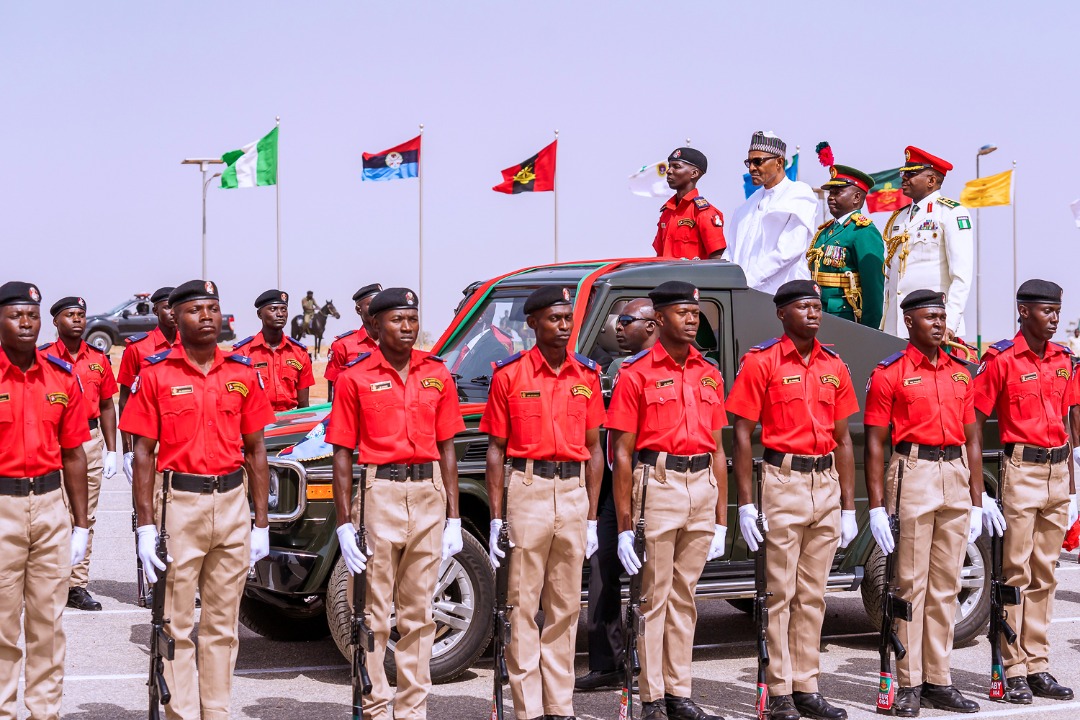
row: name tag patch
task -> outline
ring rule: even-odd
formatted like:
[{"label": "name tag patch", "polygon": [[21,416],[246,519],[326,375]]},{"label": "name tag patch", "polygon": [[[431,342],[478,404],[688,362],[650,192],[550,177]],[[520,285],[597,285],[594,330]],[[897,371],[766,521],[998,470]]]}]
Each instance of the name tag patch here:
[{"label": "name tag patch", "polygon": [[965,373],[961,372],[957,372],[951,376],[953,380],[957,382],[961,382],[965,384],[969,384],[970,380],[969,376]]},{"label": "name tag patch", "polygon": [[903,381],[903,385],[904,387],[921,384],[922,380],[922,376],[916,376],[918,377],[906,378]]},{"label": "name tag patch", "polygon": [[9,402],[10,400],[10,394],[8,393],[3,393],[1,394],[0,395],[0,402]]},{"label": "name tag patch", "polygon": [[674,385],[674,379],[666,379],[662,380],[656,381],[655,386],[657,388],[661,388]]},{"label": "name tag patch", "polygon": [[1021,374],[1020,381],[1025,382],[1036,380],[1038,376],[1038,372],[1034,372],[1022,375]]},{"label": "name tag patch", "polygon": [[541,398],[541,393],[538,389],[533,391],[521,391],[519,394],[520,397],[525,399],[532,398]]},{"label": "name tag patch", "polygon": [[830,384],[839,389],[840,385],[840,381],[837,375],[830,374],[826,374],[821,376],[820,381],[821,379],[822,384]]},{"label": "name tag patch", "polygon": [[286,360],[286,364],[291,367],[292,367],[298,371],[300,371],[304,368],[301,362],[293,358],[291,358]]},{"label": "name tag patch", "polygon": [[258,362],[254,363],[253,367],[257,369],[264,368],[268,368],[268,362],[264,361],[262,362]]},{"label": "name tag patch", "polygon": [[176,396],[192,394],[193,392],[193,385],[187,385],[185,386],[175,386],[171,387],[171,396]]},{"label": "name tag patch", "polygon": [[442,381],[436,378],[423,378],[420,385],[424,388],[434,388],[441,393],[445,387]]},{"label": "name tag patch", "polygon": [[703,386],[710,387],[717,389],[718,388],[718,384],[714,378],[708,376],[701,378],[701,383]]},{"label": "name tag patch", "polygon": [[571,391],[572,396],[583,396],[588,399],[592,397],[593,392],[590,388],[584,385],[579,385],[572,386]]},{"label": "name tag patch", "polygon": [[226,384],[227,391],[232,392],[236,392],[240,394],[244,397],[247,397],[249,390],[246,385],[239,381],[228,381]]},{"label": "name tag patch", "polygon": [[788,376],[782,378],[782,384],[787,385],[801,383],[802,377],[797,375],[795,376]]},{"label": "name tag patch", "polygon": [[65,406],[69,405],[69,398],[67,394],[62,392],[56,392],[52,393],[48,393],[46,396],[50,404],[61,404]]},{"label": "name tag patch", "polygon": [[371,392],[377,392],[389,390],[392,388],[392,381],[382,381],[380,382],[373,383],[369,385],[369,387]]}]

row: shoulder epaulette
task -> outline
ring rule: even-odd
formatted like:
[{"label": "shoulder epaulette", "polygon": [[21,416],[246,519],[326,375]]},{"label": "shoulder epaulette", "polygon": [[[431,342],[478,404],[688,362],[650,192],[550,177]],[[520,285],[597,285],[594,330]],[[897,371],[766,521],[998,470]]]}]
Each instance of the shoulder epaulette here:
[{"label": "shoulder epaulette", "polygon": [[867,227],[872,225],[872,220],[866,216],[860,213],[852,213],[851,219],[855,222],[856,226],[861,227]]},{"label": "shoulder epaulette", "polygon": [[244,365],[249,367],[253,367],[253,361],[249,357],[236,353],[227,356],[227,359]]},{"label": "shoulder epaulette", "polygon": [[1049,344],[1055,346],[1060,349],[1064,353],[1069,355],[1073,355],[1071,348],[1065,345],[1051,341]]},{"label": "shoulder epaulette", "polygon": [[437,361],[435,362],[445,363],[446,361],[444,357],[431,353],[430,353],[423,358],[427,360]]},{"label": "shoulder epaulette", "polygon": [[899,351],[889,356],[877,363],[878,367],[887,367],[893,364],[904,356],[904,351]]},{"label": "shoulder epaulette", "polygon": [[492,364],[496,368],[502,368],[520,359],[524,356],[524,352],[520,351]]},{"label": "shoulder epaulette", "polygon": [[760,352],[780,342],[780,337],[776,337],[771,339],[754,346],[750,348],[749,352]]},{"label": "shoulder epaulette", "polygon": [[698,210],[704,210],[709,208],[710,204],[705,198],[701,197],[696,197],[693,202]]},{"label": "shoulder epaulette", "polygon": [[825,352],[835,357],[839,357],[839,353],[833,349],[829,346],[822,344],[821,349]]},{"label": "shoulder epaulette", "polygon": [[959,202],[943,196],[939,196],[937,202],[951,209],[961,206]]},{"label": "shoulder epaulette", "polygon": [[719,364],[717,360],[711,357],[703,355],[703,359],[708,363],[714,367],[714,368],[719,369]]},{"label": "shoulder epaulette", "polygon": [[70,374],[73,372],[73,368],[72,364],[55,356],[48,354],[46,359]]},{"label": "shoulder epaulette", "polygon": [[290,336],[286,335],[287,341],[298,347],[306,352],[307,350],[307,346],[298,340],[295,339]]},{"label": "shoulder epaulette", "polygon": [[345,367],[351,367],[371,355],[371,352],[361,352],[358,356],[348,363],[347,363]]},{"label": "shoulder epaulette", "polygon": [[357,332],[356,328],[340,334],[335,337],[335,340],[344,338],[353,334]]},{"label": "shoulder epaulette", "polygon": [[575,359],[583,365],[596,372],[600,372],[599,365],[589,357],[579,353],[574,353]]},{"label": "shoulder epaulette", "polygon": [[818,226],[817,231],[819,232],[826,229],[834,223],[836,219],[830,219],[822,224]]},{"label": "shoulder epaulette", "polygon": [[988,348],[987,352],[994,351],[994,354],[1000,353],[1014,346],[1014,341],[1006,339],[993,344]]},{"label": "shoulder epaulette", "polygon": [[47,350],[53,343],[49,342],[51,343],[46,343],[39,346],[38,346],[37,350],[43,352]]},{"label": "shoulder epaulette", "polygon": [[[162,351],[153,355],[151,355],[145,358],[144,361],[150,364],[155,364],[165,359],[171,352],[171,348]],[[231,357],[236,357],[234,356],[228,356]]]},{"label": "shoulder epaulette", "polygon": [[232,347],[234,350],[239,348],[251,342],[254,338],[254,336],[250,336],[246,338],[235,343]]},{"label": "shoulder epaulette", "polygon": [[126,338],[126,344],[133,344],[142,340],[146,339],[149,335],[148,333],[137,333],[133,335]]},{"label": "shoulder epaulette", "polygon": [[645,349],[629,357],[623,361],[622,366],[630,365],[643,357],[651,351],[649,349]]}]

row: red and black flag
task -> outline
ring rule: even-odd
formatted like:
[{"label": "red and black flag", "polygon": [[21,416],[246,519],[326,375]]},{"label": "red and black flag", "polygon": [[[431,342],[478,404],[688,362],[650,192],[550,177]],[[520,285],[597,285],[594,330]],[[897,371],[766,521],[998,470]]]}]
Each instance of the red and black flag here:
[{"label": "red and black flag", "polygon": [[557,139],[536,154],[519,164],[502,171],[503,182],[493,187],[493,191],[514,194],[525,192],[536,192],[553,191],[555,179]]}]

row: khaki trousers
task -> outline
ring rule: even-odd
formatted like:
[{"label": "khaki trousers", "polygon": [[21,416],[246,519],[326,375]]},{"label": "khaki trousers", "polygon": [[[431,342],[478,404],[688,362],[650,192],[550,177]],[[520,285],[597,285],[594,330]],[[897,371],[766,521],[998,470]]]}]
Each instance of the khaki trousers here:
[{"label": "khaki trousers", "polygon": [[[508,604],[514,608],[510,614],[511,640],[506,649],[506,660],[516,717],[520,720],[548,715],[573,716],[574,665],[577,627],[580,608],[581,576],[585,550],[588,504],[583,471],[578,478],[545,479],[533,474],[531,460],[524,471],[511,471],[506,511],[512,548],[509,558]],[[539,629],[535,615],[542,609],[544,613],[544,627]]]},{"label": "khaki trousers", "polygon": [[[368,549],[372,552],[367,565],[366,609],[369,624],[374,634],[374,651],[368,654],[367,666],[372,683],[372,693],[363,700],[364,720],[385,720],[391,717],[389,703],[394,702],[393,717],[402,720],[427,718],[427,699],[431,688],[430,663],[436,626],[433,616],[432,602],[441,564],[442,534],[446,519],[445,494],[437,462],[433,480],[400,482],[374,478],[376,466],[367,466],[365,517]],[[383,663],[391,628],[391,613],[396,613],[396,628],[399,634],[394,653],[397,672],[397,695],[388,683]],[[352,521],[358,529],[360,523],[358,498],[353,498]],[[351,605],[353,586],[348,584],[348,596]]]},{"label": "khaki trousers", "polygon": [[1021,589],[1021,604],[1008,608],[1009,620],[1018,636],[1015,646],[1002,642],[1002,654],[1008,678],[1049,671],[1049,650],[1048,633],[1052,616],[1052,605],[1056,584],[1054,572],[1066,530],[1068,503],[1068,460],[1054,465],[1025,463],[1021,460],[1023,446],[1017,443],[1012,457],[1006,462],[1003,501],[1007,527],[1003,547],[1003,569],[1006,583]]},{"label": "khaki trousers", "polygon": [[[642,571],[642,604],[644,619],[644,642],[639,644],[641,672],[638,680],[641,702],[661,701],[665,694],[686,698],[691,696],[691,664],[696,618],[695,589],[706,561],[714,531],[717,490],[715,477],[710,468],[696,472],[672,472],[663,467],[668,454],[660,452],[655,469],[651,467],[645,503],[646,545]],[[645,465],[640,464],[634,469],[631,520],[634,525],[640,516],[641,480]]]},{"label": "khaki trousers", "polygon": [[13,720],[17,717],[16,700],[22,654],[17,644],[20,636],[20,614],[24,615],[26,649],[24,701],[32,720],[58,720],[60,714],[66,643],[62,615],[67,599],[67,583],[70,576],[71,524],[62,488],[43,495],[0,498],[0,650],[0,720]]},{"label": "khaki trousers", "polygon": [[903,465],[900,504],[900,539],[898,547],[896,586],[898,594],[912,604],[912,622],[897,621],[897,633],[907,651],[906,657],[897,660],[898,682],[901,687],[914,687],[926,682],[937,685],[951,685],[950,662],[961,570],[966,552],[971,504],[966,454],[948,463],[918,459],[914,444],[909,457],[893,452],[889,467],[889,484],[886,495],[886,507],[894,508],[898,470]]},{"label": "khaki trousers", "polygon": [[89,534],[85,558],[78,564],[72,567],[71,577],[69,581],[69,587],[73,588],[78,587],[86,588],[89,581],[89,569],[96,519],[95,513],[98,504],[103,476],[103,461],[104,441],[99,427],[90,431],[91,439],[82,445],[87,459],[88,513],[88,522]]},{"label": "khaki trousers", "polygon": [[818,691],[820,636],[825,607],[825,590],[833,558],[840,540],[840,513],[839,478],[835,466],[823,472],[795,472],[790,469],[790,456],[786,456],[781,468],[765,463],[763,467],[763,492],[762,505],[769,529],[765,536],[769,620],[766,639],[771,661],[766,671],[770,696],[789,695],[794,691],[812,693]]},{"label": "khaki trousers", "polygon": [[[175,660],[165,663],[165,677],[173,699],[165,708],[168,720],[228,720],[232,677],[238,649],[238,610],[249,564],[251,520],[245,485],[227,492],[202,494],[170,489],[167,504],[168,553],[174,559],[168,566],[164,615],[172,620],[165,628],[175,640]],[[197,653],[193,638],[196,590],[202,600]]]}]

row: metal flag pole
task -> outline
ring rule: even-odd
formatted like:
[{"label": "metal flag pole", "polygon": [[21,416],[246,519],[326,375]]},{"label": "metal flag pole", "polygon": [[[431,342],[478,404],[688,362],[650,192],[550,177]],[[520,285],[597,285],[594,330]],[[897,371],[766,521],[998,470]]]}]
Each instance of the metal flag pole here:
[{"label": "metal flag pole", "polygon": [[[558,222],[558,183],[557,144],[555,149],[556,155],[555,170],[553,180],[553,195],[554,217],[554,262],[559,263]],[[554,132],[556,144],[559,136],[559,130],[555,128]]]},{"label": "metal flag pole", "polygon": [[[282,279],[282,249],[281,226],[280,181],[280,130],[278,133],[278,151],[276,159],[275,172],[276,214],[276,266],[277,288],[281,289],[283,284]],[[280,116],[276,116],[276,127],[280,128]]]},{"label": "metal flag pole", "polygon": [[419,211],[418,226],[418,290],[419,296],[418,305],[420,324],[418,335],[419,339],[423,342],[423,333],[422,328],[424,319],[423,306],[425,295],[424,285],[423,238],[423,158],[422,136],[424,129],[424,124],[419,122],[419,131],[420,137],[418,159],[418,207]]},{"label": "metal flag pole", "polygon": [[[1018,260],[1017,249],[1017,207],[1016,184],[1016,161],[1012,161],[1012,173],[1010,178],[1011,184],[1011,196],[1013,215],[1012,240],[1013,262],[1013,282],[1012,289],[1014,298],[1018,285],[1018,278],[1017,264]],[[1016,312],[1013,312],[1015,330],[1017,319]]]},{"label": "metal flag pole", "polygon": [[[980,209],[975,207],[975,248],[976,254],[975,258],[976,264],[976,318],[977,346],[981,356],[982,348],[982,306],[981,302],[982,294],[982,284],[981,235],[981,224]],[[976,180],[980,179],[980,158],[995,151],[997,147],[992,144],[986,144],[979,148],[976,157]]]},{"label": "metal flag pole", "polygon": [[795,156],[796,160],[795,159],[796,165],[796,176],[795,180],[798,181],[799,179],[800,167],[797,159],[799,155],[801,146],[796,144]]}]

